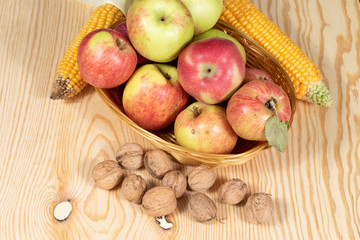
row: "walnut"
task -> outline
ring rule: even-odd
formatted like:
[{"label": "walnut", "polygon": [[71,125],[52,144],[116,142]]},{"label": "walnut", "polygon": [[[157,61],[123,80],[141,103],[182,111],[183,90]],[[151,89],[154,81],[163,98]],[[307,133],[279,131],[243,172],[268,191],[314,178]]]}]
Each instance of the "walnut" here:
[{"label": "walnut", "polygon": [[209,189],[214,183],[216,179],[216,175],[215,170],[211,169],[204,165],[200,165],[192,170],[188,176],[188,183],[191,189],[198,192],[203,192]]},{"label": "walnut", "polygon": [[160,179],[168,172],[172,170],[174,170],[174,164],[171,159],[171,156],[166,152],[160,149],[155,149],[149,151],[145,153],[144,160],[144,165],[148,172],[154,177],[158,179]]},{"label": "walnut", "polygon": [[249,197],[245,206],[245,212],[247,220],[250,222],[259,224],[268,222],[272,217],[273,215],[274,204],[271,198],[271,194],[261,193],[255,193]]},{"label": "walnut", "polygon": [[163,177],[161,185],[171,187],[175,192],[175,197],[178,198],[182,196],[186,190],[187,184],[186,176],[181,172],[177,170],[173,170],[165,174],[165,176]]},{"label": "walnut", "polygon": [[139,169],[139,168],[143,166],[144,149],[141,145],[134,143],[128,143],[121,146],[120,146],[116,153],[116,159],[119,164],[126,169],[133,170]]},{"label": "walnut", "polygon": [[220,186],[219,191],[219,200],[224,203],[227,204],[237,204],[243,200],[247,194],[248,193],[248,189],[246,183],[245,184],[242,180],[235,178],[226,182]]},{"label": "walnut", "polygon": [[162,216],[167,215],[175,211],[177,204],[177,200],[176,200],[174,191],[169,187],[161,186],[156,186],[147,191],[143,197],[142,202],[142,206],[147,214],[153,216]]},{"label": "walnut", "polygon": [[188,205],[190,213],[195,219],[197,221],[202,222],[209,221],[215,218],[216,217],[217,209],[213,200],[211,199],[203,193],[197,192],[191,196],[190,200]]},{"label": "walnut", "polygon": [[92,176],[97,186],[103,189],[109,190],[113,188],[118,185],[118,184],[121,180],[123,175],[123,170],[119,164],[115,161],[111,160],[106,160],[99,163],[94,167],[92,172]]},{"label": "walnut", "polygon": [[123,181],[121,190],[124,197],[124,198],[131,202],[135,203],[140,204],[142,200],[142,198],[146,190],[146,183],[144,179],[139,175],[135,174],[128,175]]}]

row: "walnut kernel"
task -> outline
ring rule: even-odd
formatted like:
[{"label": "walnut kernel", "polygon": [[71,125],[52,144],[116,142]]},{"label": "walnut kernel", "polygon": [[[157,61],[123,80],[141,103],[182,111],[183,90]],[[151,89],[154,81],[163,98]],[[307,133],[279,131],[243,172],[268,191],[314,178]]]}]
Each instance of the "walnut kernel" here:
[{"label": "walnut kernel", "polygon": [[140,204],[142,200],[142,198],[146,190],[146,183],[144,179],[139,175],[135,174],[130,174],[130,175],[126,177],[123,181],[121,190],[124,197],[126,199],[131,202],[135,203]]},{"label": "walnut kernel", "polygon": [[235,178],[230,180],[229,180],[220,186],[219,191],[219,200],[224,203],[227,204],[237,204],[243,200],[247,194],[248,193],[248,189],[246,183],[245,184],[242,180]]},{"label": "walnut kernel", "polygon": [[147,214],[153,216],[163,216],[171,213],[176,210],[177,203],[174,191],[169,187],[160,186],[156,186],[147,191],[143,197],[142,202],[142,206]]},{"label": "walnut kernel", "polygon": [[214,183],[216,179],[216,175],[215,170],[211,169],[204,165],[200,165],[192,170],[188,176],[188,183],[191,189],[198,192],[204,192],[210,188]]},{"label": "walnut kernel", "polygon": [[245,212],[247,220],[250,222],[259,224],[268,222],[272,217],[273,215],[274,204],[271,198],[271,195],[266,193],[255,193],[249,197],[245,206]]},{"label": "walnut kernel", "polygon": [[173,170],[165,174],[165,176],[163,177],[161,185],[163,186],[167,186],[171,188],[175,191],[175,197],[178,198],[182,196],[186,190],[187,184],[186,176],[181,172],[177,170]]},{"label": "walnut kernel", "polygon": [[189,207],[190,214],[194,217],[196,221],[202,222],[209,221],[215,218],[216,217],[217,209],[215,204],[214,201],[204,194],[199,192],[197,192],[191,196],[188,207]]},{"label": "walnut kernel", "polygon": [[148,172],[154,177],[158,179],[160,179],[168,172],[172,170],[174,170],[174,164],[171,159],[171,156],[166,152],[160,149],[155,149],[149,151],[145,153],[144,160],[144,165]]},{"label": "walnut kernel", "polygon": [[103,189],[109,190],[115,187],[121,181],[123,174],[123,170],[119,164],[115,161],[111,160],[106,160],[99,163],[94,167],[92,172],[92,176],[97,186]]},{"label": "walnut kernel", "polygon": [[119,164],[126,169],[133,170],[139,169],[139,168],[143,166],[143,164],[144,150],[142,146],[136,143],[128,143],[119,147],[119,148],[116,153],[116,159]]}]

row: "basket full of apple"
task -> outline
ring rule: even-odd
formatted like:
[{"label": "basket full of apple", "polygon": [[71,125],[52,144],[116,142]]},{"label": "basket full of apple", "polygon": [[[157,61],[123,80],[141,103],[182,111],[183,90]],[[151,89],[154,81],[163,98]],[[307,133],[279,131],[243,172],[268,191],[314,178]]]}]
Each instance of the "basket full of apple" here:
[{"label": "basket full of apple", "polygon": [[99,29],[90,33],[81,41],[77,54],[79,70],[83,79],[95,88],[102,99],[122,121],[139,134],[149,140],[153,145],[169,152],[182,164],[205,164],[211,167],[220,167],[244,163],[271,146],[281,152],[285,151],[287,144],[287,136],[295,111],[295,95],[293,86],[286,72],[272,56],[252,39],[219,19],[222,8],[222,0],[215,1],[214,7],[200,7],[197,1],[157,0],[134,0],[125,17],[112,28]]}]

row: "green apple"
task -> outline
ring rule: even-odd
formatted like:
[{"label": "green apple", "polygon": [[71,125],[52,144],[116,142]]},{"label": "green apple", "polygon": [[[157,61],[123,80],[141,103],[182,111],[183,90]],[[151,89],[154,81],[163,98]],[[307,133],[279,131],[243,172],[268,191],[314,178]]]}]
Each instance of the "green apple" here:
[{"label": "green apple", "polygon": [[245,64],[246,62],[246,52],[243,46],[234,38],[228,34],[220,30],[213,28],[212,28],[194,37],[192,41],[195,41],[208,38],[217,37],[225,38],[230,40],[236,44],[240,51],[244,59]]},{"label": "green apple", "polygon": [[194,26],[192,17],[190,12],[180,0],[135,0],[130,7],[127,14],[126,25],[130,41],[137,52],[146,58],[156,62],[169,62],[177,58],[180,52],[191,40],[194,34]]},{"label": "green apple", "polygon": [[197,35],[212,28],[216,23],[219,19],[222,11],[223,4],[223,0],[182,0],[186,7],[190,10],[194,23],[195,30],[194,35]]}]

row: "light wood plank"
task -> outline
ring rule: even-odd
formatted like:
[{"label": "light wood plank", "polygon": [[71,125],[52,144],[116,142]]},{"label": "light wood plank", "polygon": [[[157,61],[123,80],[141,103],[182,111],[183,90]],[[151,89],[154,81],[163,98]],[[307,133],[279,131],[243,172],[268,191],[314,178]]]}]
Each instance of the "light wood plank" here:
[{"label": "light wood plank", "polygon": [[[154,148],[147,140],[141,138],[116,118],[90,86],[75,99],[64,101],[51,101],[49,96],[57,65],[66,50],[91,13],[92,8],[71,0],[0,1],[0,24],[2,31],[0,38],[0,162],[0,239],[243,239],[360,239],[360,126],[359,94],[360,86],[360,12],[359,1],[261,0],[253,0],[254,4],[281,28],[315,63],[324,74],[334,101],[332,106],[327,109],[299,101],[290,134],[288,150],[282,154],[270,149],[246,164],[239,166],[217,169],[218,180],[207,193],[215,201],[218,208],[218,219],[209,223],[196,223],[187,210],[188,194],[181,199],[177,211],[170,217],[175,225],[171,230],[165,231],[159,228],[152,217],[145,215],[140,206],[126,202],[118,189],[109,192],[95,188],[91,176],[91,169],[98,162],[105,159],[113,159],[117,148],[126,142],[138,142],[148,149]],[[248,183],[251,192],[270,192],[275,202],[275,215],[268,225],[258,226],[245,222],[244,205],[228,206],[217,202],[217,191],[221,183],[236,176]],[[65,222],[57,222],[52,216],[55,205],[59,202],[68,199],[73,203],[74,210]],[[142,168],[138,171],[151,185],[160,184]],[[189,172],[192,167],[183,167],[184,172]]]}]

